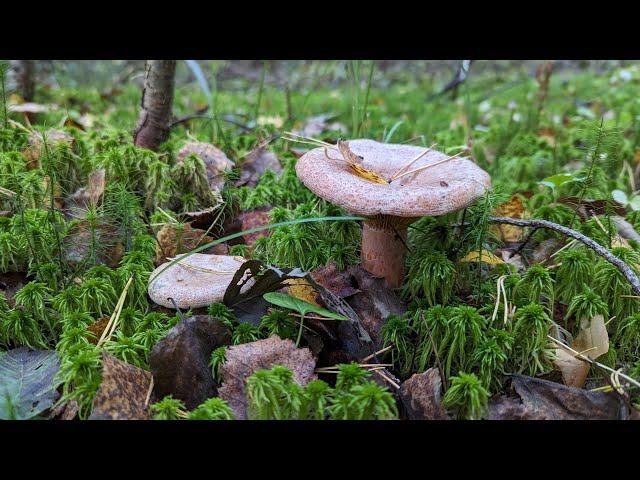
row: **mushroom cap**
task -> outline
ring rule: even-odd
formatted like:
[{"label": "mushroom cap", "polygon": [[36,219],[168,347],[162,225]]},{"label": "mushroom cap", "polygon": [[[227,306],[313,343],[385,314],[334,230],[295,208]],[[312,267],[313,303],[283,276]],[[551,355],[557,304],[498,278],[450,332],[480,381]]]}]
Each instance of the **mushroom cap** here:
[{"label": "mushroom cap", "polygon": [[[388,184],[379,184],[358,176],[343,162],[326,158],[324,146],[305,153],[296,163],[296,172],[300,180],[315,194],[353,214],[369,216],[386,215],[406,217],[437,216],[458,210],[471,204],[490,187],[490,175],[467,158],[454,158],[435,166],[397,179]],[[382,143],[366,139],[350,140],[348,144],[352,152],[363,158],[362,167],[372,171],[388,180],[399,170],[425,151],[424,147]],[[449,155],[431,150],[404,171],[408,171],[447,159]],[[342,159],[342,155],[335,149],[327,149],[330,157]]]},{"label": "mushroom cap", "polygon": [[[166,268],[169,262],[163,263],[151,273],[148,289],[149,297],[156,303],[168,308],[175,308],[168,298],[173,298],[179,308],[200,308],[221,301],[236,272],[246,260],[242,257],[236,256],[201,254],[190,255],[180,262]],[[241,291],[249,288],[255,281],[250,279]],[[181,258],[185,255],[176,255],[176,258]]]},{"label": "mushroom cap", "polygon": [[28,142],[31,147],[42,147],[44,142],[45,137],[49,146],[55,146],[64,143],[72,144],[75,140],[73,136],[61,130],[53,129],[48,129],[44,134],[40,132],[36,131],[31,132],[28,138]]},{"label": "mushroom cap", "polygon": [[193,141],[185,144],[178,152],[176,157],[177,163],[182,163],[185,158],[189,155],[194,154],[200,158],[205,163],[209,184],[212,189],[219,190],[224,186],[224,172],[233,168],[234,164],[225,154],[224,152],[213,145],[205,142],[197,142]]}]

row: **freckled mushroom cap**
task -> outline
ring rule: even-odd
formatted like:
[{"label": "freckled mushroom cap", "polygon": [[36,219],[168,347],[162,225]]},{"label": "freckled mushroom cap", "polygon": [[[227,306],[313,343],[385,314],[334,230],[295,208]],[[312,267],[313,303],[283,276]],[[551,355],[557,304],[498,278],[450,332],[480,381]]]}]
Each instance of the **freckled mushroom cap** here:
[{"label": "freckled mushroom cap", "polygon": [[[469,205],[482,195],[490,185],[490,175],[467,158],[455,158],[435,166],[397,179],[387,185],[375,183],[356,175],[344,162],[327,159],[324,148],[320,147],[305,153],[296,163],[296,172],[300,180],[317,195],[353,214],[368,216],[385,215],[404,217],[436,216],[459,210]],[[373,171],[388,181],[400,169],[423,152],[426,148],[407,145],[387,144],[365,139],[348,141],[349,147],[353,153],[363,158],[362,165],[365,169]],[[450,157],[443,153],[431,150],[405,170],[409,171]],[[328,149],[329,157],[342,159],[342,155],[335,149]]]},{"label": "freckled mushroom cap", "polygon": [[[151,274],[147,293],[154,302],[168,308],[175,308],[168,298],[173,298],[179,308],[201,308],[222,300],[225,292],[232,280],[235,273],[246,260],[242,257],[236,256],[201,254],[192,254],[192,255],[166,269],[168,262],[161,265]],[[248,288],[255,282],[251,278],[243,288],[242,291]],[[185,255],[179,255],[175,258],[180,258]]]}]

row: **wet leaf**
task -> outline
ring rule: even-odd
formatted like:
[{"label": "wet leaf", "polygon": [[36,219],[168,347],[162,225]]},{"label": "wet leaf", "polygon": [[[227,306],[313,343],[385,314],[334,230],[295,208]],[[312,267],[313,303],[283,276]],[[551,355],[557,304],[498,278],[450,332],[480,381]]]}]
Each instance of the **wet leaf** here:
[{"label": "wet leaf", "polygon": [[160,398],[170,395],[185,402],[188,408],[194,408],[207,399],[215,395],[216,391],[209,363],[211,352],[216,348],[231,343],[230,331],[218,320],[206,315],[197,315],[184,319],[169,331],[167,335],[154,346],[150,354],[149,363],[154,379],[154,393]]},{"label": "wet leaf", "polygon": [[512,396],[502,396],[491,401],[485,418],[492,420],[616,420],[628,418],[628,412],[623,404],[614,393],[592,392],[541,379],[518,375],[513,375],[511,384]]},{"label": "wet leaf", "polygon": [[55,351],[43,350],[30,351],[26,348],[19,348],[0,354],[0,419],[9,420],[29,419],[35,417],[52,406],[58,396],[56,389],[59,383],[56,376],[60,366],[59,360]]}]

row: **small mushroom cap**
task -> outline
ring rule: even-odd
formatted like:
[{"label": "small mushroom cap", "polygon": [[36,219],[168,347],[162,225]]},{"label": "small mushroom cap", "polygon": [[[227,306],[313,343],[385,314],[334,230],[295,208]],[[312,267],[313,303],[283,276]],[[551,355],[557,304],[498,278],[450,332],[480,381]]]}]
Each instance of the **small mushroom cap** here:
[{"label": "small mushroom cap", "polygon": [[[404,217],[436,216],[459,210],[471,204],[490,187],[490,175],[467,158],[454,158],[433,167],[400,177],[388,184],[379,184],[358,176],[344,162],[327,158],[324,147],[320,147],[305,153],[296,163],[296,172],[300,180],[317,195],[353,214],[368,216],[385,215]],[[387,144],[365,139],[348,141],[348,145],[352,152],[363,158],[361,167],[376,173],[389,181],[395,173],[425,151],[424,147],[394,144]],[[447,159],[449,155],[431,150],[407,168],[406,172]],[[342,159],[342,155],[335,149],[326,149],[330,157]]]},{"label": "small mushroom cap", "polygon": [[234,164],[225,154],[224,152],[211,144],[204,142],[187,142],[178,152],[176,158],[178,163],[182,163],[185,158],[189,155],[194,154],[200,158],[204,163],[206,167],[207,175],[210,187],[215,190],[221,190],[224,185],[224,172],[233,168]]},{"label": "small mushroom cap", "polygon": [[45,137],[48,145],[51,146],[55,146],[64,143],[72,144],[75,140],[73,136],[63,131],[55,129],[49,129],[43,134],[34,130],[29,136],[28,142],[31,147],[40,147],[43,145]]},{"label": "small mushroom cap", "polygon": [[[239,256],[199,254],[195,253],[166,269],[168,262],[161,265],[151,273],[148,289],[149,296],[156,303],[168,308],[174,308],[173,303],[167,299],[172,297],[179,308],[200,308],[221,301],[236,272],[246,260]],[[254,282],[252,278],[243,287],[242,291],[250,287]],[[175,258],[180,258],[185,255],[179,255]]]}]

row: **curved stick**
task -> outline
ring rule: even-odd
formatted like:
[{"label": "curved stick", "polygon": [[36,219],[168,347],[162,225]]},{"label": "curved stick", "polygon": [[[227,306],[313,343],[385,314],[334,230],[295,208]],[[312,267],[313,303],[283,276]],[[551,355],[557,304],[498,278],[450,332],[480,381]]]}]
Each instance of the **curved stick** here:
[{"label": "curved stick", "polygon": [[516,226],[525,227],[543,228],[553,230],[573,238],[581,242],[585,245],[593,250],[599,255],[615,266],[621,272],[631,285],[636,295],[640,295],[640,280],[628,264],[609,252],[607,249],[592,239],[575,230],[569,228],[546,220],[530,219],[527,220],[503,217],[490,217],[489,222],[494,223],[507,224]]}]

